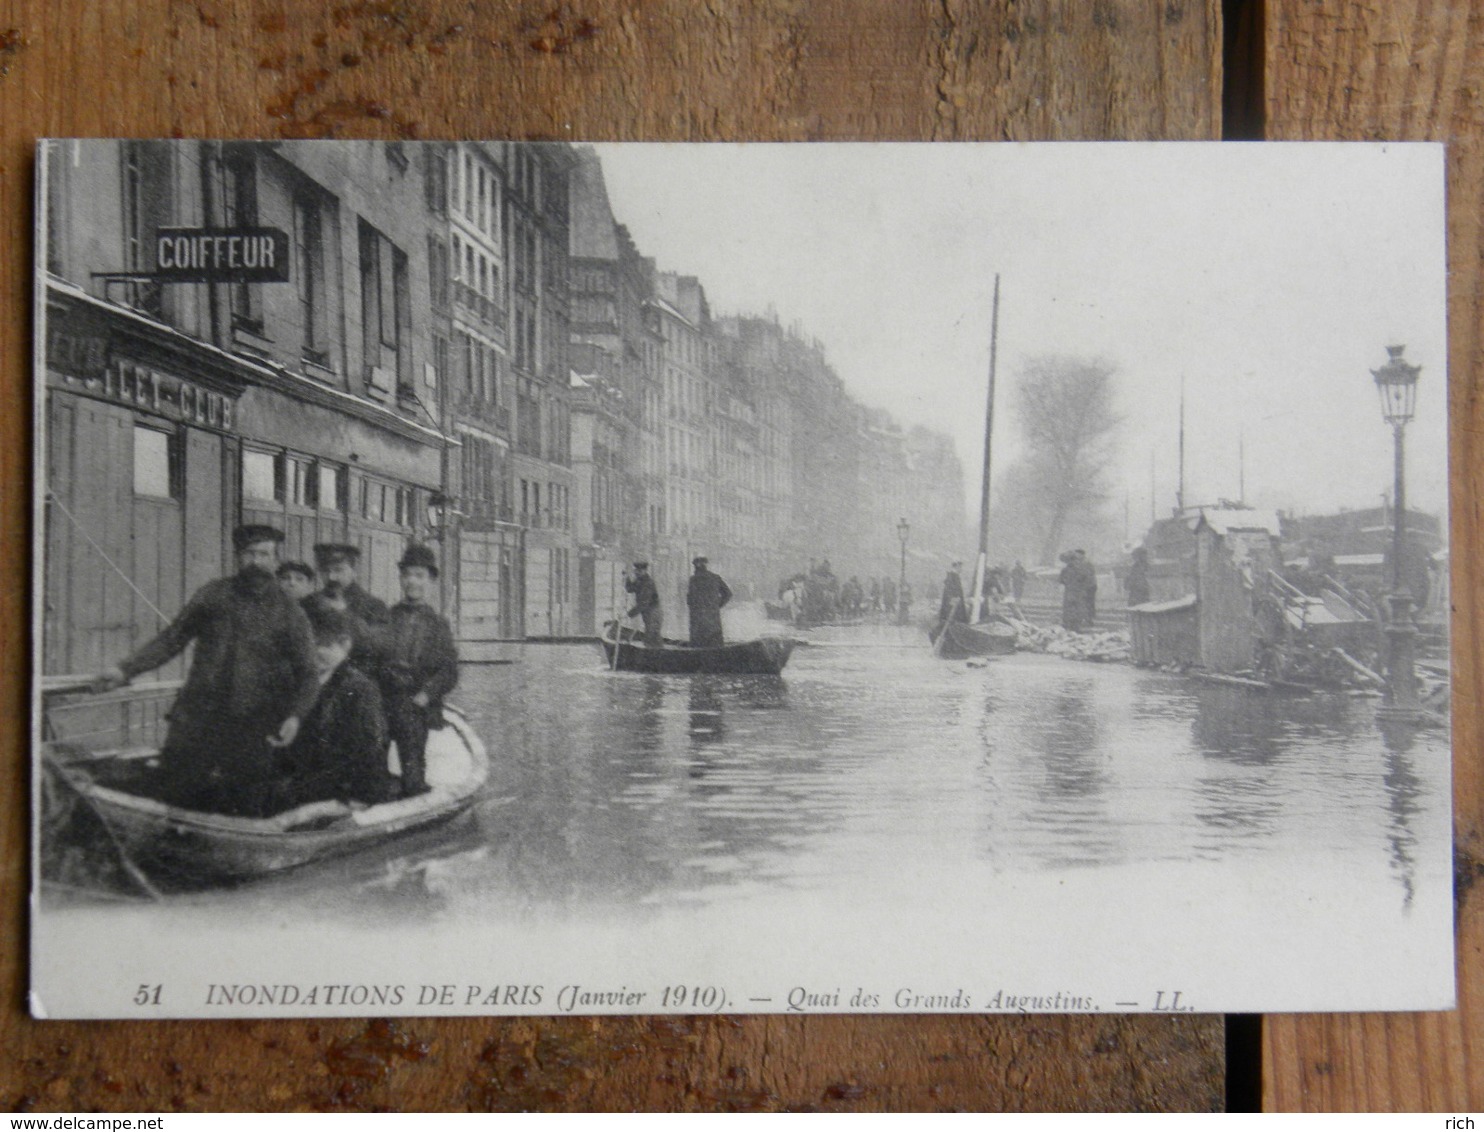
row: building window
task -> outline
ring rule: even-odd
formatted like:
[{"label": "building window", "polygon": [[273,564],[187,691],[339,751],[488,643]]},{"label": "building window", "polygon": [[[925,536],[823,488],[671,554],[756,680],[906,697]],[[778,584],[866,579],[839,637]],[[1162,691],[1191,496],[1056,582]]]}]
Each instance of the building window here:
[{"label": "building window", "polygon": [[[251,151],[237,150],[225,153],[221,168],[224,226],[235,228],[257,226],[259,213],[256,163]],[[264,332],[258,284],[237,282],[229,285],[230,311],[234,327],[259,335]]]},{"label": "building window", "polygon": [[432,339],[432,364],[429,376],[431,377],[430,385],[434,390],[444,388],[449,361],[449,341],[444,335],[434,332]]},{"label": "building window", "polygon": [[178,465],[178,444],[174,433],[146,426],[134,426],[134,469],[133,486],[134,494],[159,498],[178,498],[180,481]]},{"label": "building window", "polygon": [[309,460],[299,457],[286,457],[286,486],[287,502],[295,506],[313,508],[317,506],[318,498],[318,476],[314,464]]},{"label": "building window", "polygon": [[368,382],[375,391],[389,392],[394,382],[406,382],[411,352],[402,348],[403,332],[410,316],[408,302],[406,256],[386,237],[362,220],[359,225],[360,267],[364,350]]},{"label": "building window", "polygon": [[344,468],[332,464],[320,463],[317,467],[317,505],[322,510],[342,511],[346,509],[346,474]]},{"label": "building window", "polygon": [[259,502],[281,502],[284,494],[283,490],[281,461],[274,453],[245,449],[242,454],[242,494],[244,499]]},{"label": "building window", "polygon": [[[167,216],[169,153],[156,148],[159,143],[141,142],[124,142],[122,149],[122,196],[125,269],[136,272],[151,272],[156,269],[152,247],[156,230]],[[163,296],[161,284],[150,279],[127,283],[128,305],[157,318],[163,317]]]},{"label": "building window", "polygon": [[431,304],[438,309],[445,309],[449,302],[450,267],[448,246],[441,240],[434,236],[429,236],[429,283]]},{"label": "building window", "polygon": [[446,215],[448,206],[448,161],[446,147],[431,143],[423,148],[426,158],[425,182],[426,202],[431,211],[439,215]]},{"label": "building window", "polygon": [[323,367],[329,364],[327,325],[325,263],[321,209],[318,201],[301,196],[294,202],[295,284],[300,305],[303,339],[303,354],[306,360]]}]

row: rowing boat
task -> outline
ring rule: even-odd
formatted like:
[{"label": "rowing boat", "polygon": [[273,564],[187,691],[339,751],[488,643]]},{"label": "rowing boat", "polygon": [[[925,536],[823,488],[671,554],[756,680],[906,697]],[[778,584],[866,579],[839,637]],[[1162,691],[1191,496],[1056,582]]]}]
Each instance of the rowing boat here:
[{"label": "rowing boat", "polygon": [[611,627],[599,641],[609,667],[617,670],[672,675],[697,674],[780,674],[787,662],[796,642],[790,638],[768,637],[714,647],[692,646],[684,642],[666,639],[660,649],[649,646],[625,629],[616,644]]},{"label": "rowing boat", "polygon": [[150,877],[174,887],[198,887],[214,883],[253,879],[325,859],[355,853],[453,819],[473,804],[488,775],[488,759],[483,743],[458,710],[445,706],[445,727],[430,732],[426,749],[426,775],[430,790],[425,794],[369,806],[353,806],[334,800],[312,802],[267,818],[239,817],[178,808],[136,791],[149,776],[148,752],[122,751],[112,755],[69,756],[65,749],[51,750],[47,762],[66,792],[81,798],[99,819],[122,855]]},{"label": "rowing boat", "polygon": [[928,632],[936,654],[944,659],[957,660],[993,655],[1007,654],[1016,651],[1016,630],[1006,623],[993,621],[972,625],[950,620],[939,624]]}]

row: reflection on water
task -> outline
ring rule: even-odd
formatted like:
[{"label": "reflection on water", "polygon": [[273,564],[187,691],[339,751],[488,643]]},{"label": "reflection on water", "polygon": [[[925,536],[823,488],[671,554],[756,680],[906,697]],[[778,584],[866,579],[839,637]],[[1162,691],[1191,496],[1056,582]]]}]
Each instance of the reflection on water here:
[{"label": "reflection on water", "polygon": [[[1383,876],[1400,908],[1411,903],[1419,860],[1447,850],[1448,744],[1442,732],[1383,734],[1374,724],[1374,701],[1337,696],[1268,695],[1133,669],[1017,654],[977,668],[936,660],[912,635],[868,629],[819,634],[813,646],[798,648],[784,677],[680,677],[613,673],[584,646],[527,646],[521,664],[466,669],[457,697],[488,744],[493,762],[489,797],[464,823],[383,856],[256,886],[277,901],[298,892],[312,902],[331,876],[393,912],[489,911],[500,916],[622,914],[742,901],[763,893],[865,892],[883,876],[969,870],[1015,873],[1163,862],[1212,862],[1214,868],[1323,858]],[[256,900],[241,892],[215,899]]]}]

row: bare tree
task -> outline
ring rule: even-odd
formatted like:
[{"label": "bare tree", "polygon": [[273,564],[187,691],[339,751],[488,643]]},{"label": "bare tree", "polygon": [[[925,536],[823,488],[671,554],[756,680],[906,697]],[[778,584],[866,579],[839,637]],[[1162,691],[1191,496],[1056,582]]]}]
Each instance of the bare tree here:
[{"label": "bare tree", "polygon": [[1026,361],[1018,376],[1015,410],[1027,454],[1007,474],[1002,482],[1015,499],[1006,501],[1010,512],[1028,535],[1034,534],[1041,563],[1052,562],[1070,525],[1087,526],[1108,494],[1104,477],[1113,455],[1113,443],[1119,421],[1113,406],[1115,367],[1108,361],[1046,354]]}]

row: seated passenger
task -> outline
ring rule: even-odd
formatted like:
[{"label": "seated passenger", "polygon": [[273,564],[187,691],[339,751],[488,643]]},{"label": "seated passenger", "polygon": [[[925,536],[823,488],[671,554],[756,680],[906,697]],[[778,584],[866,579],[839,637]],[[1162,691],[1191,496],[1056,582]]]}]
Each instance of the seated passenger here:
[{"label": "seated passenger", "polygon": [[293,599],[301,603],[316,592],[316,573],[313,567],[301,561],[285,561],[277,567],[276,575],[280,588]]},{"label": "seated passenger", "polygon": [[395,780],[388,770],[388,736],[380,692],[372,679],[346,663],[354,642],[351,624],[344,613],[314,605],[308,610],[314,637],[315,670],[320,694],[305,718],[294,743],[282,753],[286,776],[284,802],[289,807],[330,799],[370,805],[390,800],[397,795]]}]

